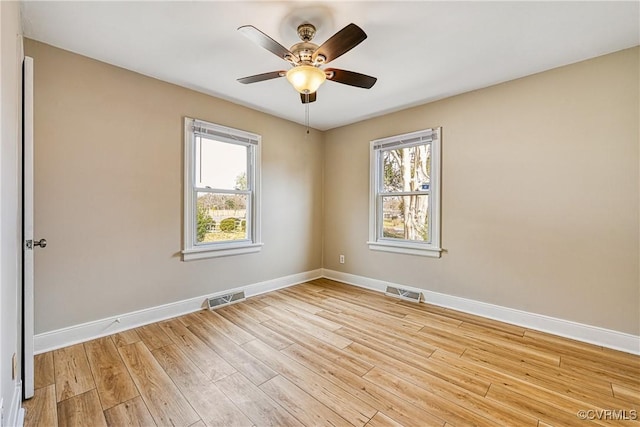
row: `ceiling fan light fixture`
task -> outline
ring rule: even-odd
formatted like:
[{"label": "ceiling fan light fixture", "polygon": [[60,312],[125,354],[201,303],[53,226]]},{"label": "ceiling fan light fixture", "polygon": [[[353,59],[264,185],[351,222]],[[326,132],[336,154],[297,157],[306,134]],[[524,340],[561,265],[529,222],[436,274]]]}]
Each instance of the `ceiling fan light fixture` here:
[{"label": "ceiling fan light fixture", "polygon": [[322,84],[326,79],[326,75],[324,71],[316,67],[308,65],[298,65],[288,71],[286,75],[287,79],[298,92],[303,94],[314,93]]}]

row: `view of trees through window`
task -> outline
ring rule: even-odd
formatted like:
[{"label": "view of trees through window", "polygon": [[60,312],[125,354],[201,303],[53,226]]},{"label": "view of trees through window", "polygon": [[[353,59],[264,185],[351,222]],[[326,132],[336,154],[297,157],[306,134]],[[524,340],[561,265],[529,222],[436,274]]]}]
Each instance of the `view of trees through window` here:
[{"label": "view of trees through window", "polygon": [[382,178],[380,195],[382,207],[382,238],[389,238],[430,242],[429,225],[429,197],[431,181],[431,144],[424,144],[411,147],[390,149],[381,151],[382,165]]},{"label": "view of trees through window", "polygon": [[[212,192],[199,193],[197,195],[197,243],[203,243],[210,242],[240,240],[247,239],[247,194],[211,193]],[[246,173],[242,173],[236,177],[236,190],[247,190],[247,182]]]}]

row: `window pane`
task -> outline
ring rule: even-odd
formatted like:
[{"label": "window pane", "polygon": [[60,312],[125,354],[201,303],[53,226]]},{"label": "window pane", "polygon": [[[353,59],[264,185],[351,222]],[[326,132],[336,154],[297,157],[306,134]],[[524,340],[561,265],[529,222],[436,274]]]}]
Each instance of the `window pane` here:
[{"label": "window pane", "polygon": [[216,189],[239,190],[247,190],[247,152],[249,148],[246,146],[222,142],[200,136],[196,136],[195,142],[196,144],[196,174],[195,181],[197,187],[207,187]]},{"label": "window pane", "polygon": [[383,213],[382,238],[388,238],[419,241],[429,242],[429,211],[428,207],[429,199],[429,195],[412,195],[408,196],[382,196],[382,203]]},{"label": "window pane", "polygon": [[382,167],[383,187],[383,192],[416,191],[426,191],[430,189],[431,160],[431,143],[418,146],[381,151],[383,163]]},{"label": "window pane", "polygon": [[197,192],[196,231],[196,243],[221,242],[227,242],[248,239],[247,215],[248,197],[246,194],[231,194],[207,193]]}]

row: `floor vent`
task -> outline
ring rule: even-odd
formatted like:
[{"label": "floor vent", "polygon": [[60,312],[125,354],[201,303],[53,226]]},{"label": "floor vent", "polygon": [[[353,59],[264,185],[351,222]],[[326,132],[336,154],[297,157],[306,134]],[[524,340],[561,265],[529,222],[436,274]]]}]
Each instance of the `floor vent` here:
[{"label": "floor vent", "polygon": [[395,297],[409,301],[416,302],[420,302],[422,298],[422,293],[418,292],[387,286],[385,294],[390,296]]},{"label": "floor vent", "polygon": [[236,302],[243,301],[245,298],[244,290],[239,292],[226,294],[214,297],[208,298],[207,303],[210,310],[221,307],[229,305]]}]

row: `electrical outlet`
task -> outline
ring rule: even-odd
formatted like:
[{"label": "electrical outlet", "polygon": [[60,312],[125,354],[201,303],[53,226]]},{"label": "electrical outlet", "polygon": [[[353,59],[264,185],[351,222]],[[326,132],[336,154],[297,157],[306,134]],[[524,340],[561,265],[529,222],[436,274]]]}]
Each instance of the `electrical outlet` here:
[{"label": "electrical outlet", "polygon": [[12,379],[14,380],[16,379],[17,371],[17,356],[15,352],[12,357]]},{"label": "electrical outlet", "polygon": [[344,264],[345,262],[345,256],[341,254],[340,256],[339,254],[339,260],[340,264]]}]

